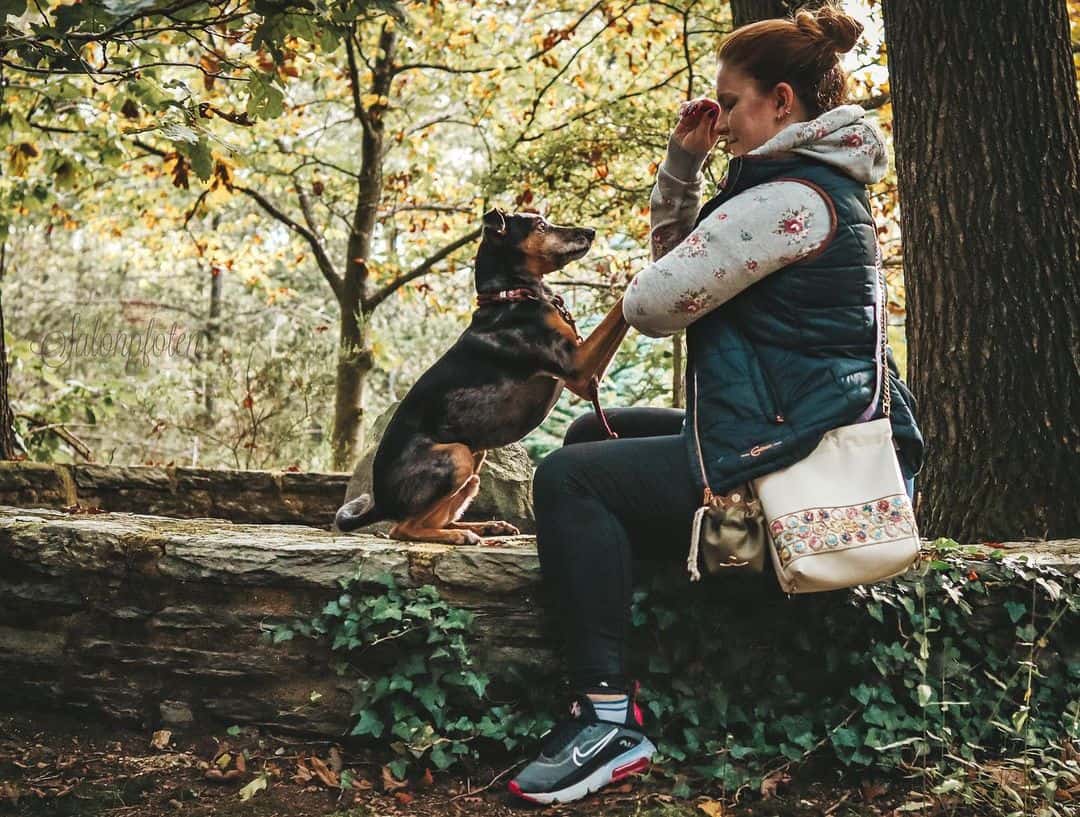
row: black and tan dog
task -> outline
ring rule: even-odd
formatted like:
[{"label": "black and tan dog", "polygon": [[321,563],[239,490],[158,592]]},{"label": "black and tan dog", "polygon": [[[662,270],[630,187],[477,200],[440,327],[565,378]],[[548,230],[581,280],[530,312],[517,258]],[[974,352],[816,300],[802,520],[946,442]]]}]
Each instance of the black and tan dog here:
[{"label": "black and tan dog", "polygon": [[457,521],[479,490],[479,472],[487,451],[519,440],[543,421],[557,402],[564,385],[577,395],[595,400],[597,383],[627,332],[620,300],[584,342],[562,302],[542,280],[543,276],[586,254],[596,233],[592,229],[554,225],[535,213],[508,214],[496,209],[487,213],[474,269],[478,306],[467,329],[454,344],[412,387],[392,417],[374,457],[372,492],[349,501],[339,509],[334,524],[343,532],[385,519],[395,520],[392,538],[453,544],[476,544],[482,536],[517,534],[517,529],[505,522],[470,523]]}]

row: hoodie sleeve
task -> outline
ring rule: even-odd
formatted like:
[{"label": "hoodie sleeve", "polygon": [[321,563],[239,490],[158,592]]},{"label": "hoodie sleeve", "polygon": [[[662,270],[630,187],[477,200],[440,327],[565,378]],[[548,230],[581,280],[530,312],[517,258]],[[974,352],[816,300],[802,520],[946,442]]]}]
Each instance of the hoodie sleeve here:
[{"label": "hoodie sleeve", "polygon": [[628,323],[652,338],[675,334],[767,275],[825,248],[836,229],[836,217],[830,201],[812,185],[793,179],[760,184],[736,196],[713,212],[672,250],[637,274],[625,292],[623,313]]},{"label": "hoodie sleeve", "polygon": [[672,139],[669,143],[667,153],[658,170],[655,184],[650,199],[650,230],[651,257],[654,262],[662,257],[691,232],[699,211],[703,178],[701,171],[706,156],[688,152]]}]

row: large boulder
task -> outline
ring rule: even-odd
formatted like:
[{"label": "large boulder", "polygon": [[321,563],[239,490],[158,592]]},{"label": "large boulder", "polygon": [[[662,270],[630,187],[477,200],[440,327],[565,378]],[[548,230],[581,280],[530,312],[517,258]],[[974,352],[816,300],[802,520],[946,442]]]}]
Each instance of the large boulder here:
[{"label": "large boulder", "polygon": [[[479,493],[464,515],[464,519],[482,521],[497,519],[515,524],[522,532],[535,532],[535,527],[531,487],[534,467],[525,449],[519,442],[501,448],[490,450],[480,473],[481,484]],[[377,447],[394,412],[400,402],[392,405],[377,418],[368,436],[368,446],[361,457],[347,486],[345,501],[371,491],[373,463]],[[373,531],[386,532],[393,523],[383,522],[360,529],[369,532]]]}]

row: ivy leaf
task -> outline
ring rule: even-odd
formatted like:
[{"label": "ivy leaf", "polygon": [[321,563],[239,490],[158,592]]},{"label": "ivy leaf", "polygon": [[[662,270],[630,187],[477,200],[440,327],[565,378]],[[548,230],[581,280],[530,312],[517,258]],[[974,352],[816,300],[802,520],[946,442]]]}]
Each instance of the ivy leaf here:
[{"label": "ivy leaf", "polygon": [[917,695],[919,706],[925,708],[931,700],[933,693],[932,688],[926,684],[919,684],[917,688]]},{"label": "ivy leaf", "polygon": [[1012,623],[1014,624],[1019,621],[1022,616],[1026,613],[1027,609],[1026,605],[1022,603],[1013,601],[1006,601],[1004,605]]},{"label": "ivy leaf", "polygon": [[365,709],[361,711],[359,720],[352,730],[350,734],[356,736],[370,735],[375,738],[380,737],[384,730],[384,724],[378,714],[372,710]]}]

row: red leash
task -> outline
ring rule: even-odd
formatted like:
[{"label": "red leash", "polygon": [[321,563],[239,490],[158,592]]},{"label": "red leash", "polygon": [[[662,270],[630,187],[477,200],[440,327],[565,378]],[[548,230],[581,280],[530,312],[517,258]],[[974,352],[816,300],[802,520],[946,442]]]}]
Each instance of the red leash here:
[{"label": "red leash", "polygon": [[[545,300],[528,288],[518,288],[490,293],[482,293],[477,295],[477,305],[482,306],[495,303],[517,302],[528,300],[540,301]],[[595,375],[591,379],[589,385],[589,394],[596,414],[605,432],[610,439],[617,439],[618,435],[613,431],[599,402],[599,376]],[[553,295],[550,302],[563,319],[567,322],[574,332],[579,344],[583,341],[572,315],[569,311],[561,297],[557,295]]]}]

